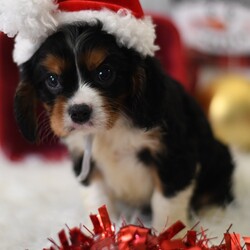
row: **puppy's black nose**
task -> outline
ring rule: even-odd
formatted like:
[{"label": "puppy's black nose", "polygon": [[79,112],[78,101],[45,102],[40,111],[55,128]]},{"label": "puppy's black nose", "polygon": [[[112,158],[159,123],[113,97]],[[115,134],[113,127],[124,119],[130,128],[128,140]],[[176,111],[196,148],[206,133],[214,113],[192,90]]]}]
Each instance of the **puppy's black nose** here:
[{"label": "puppy's black nose", "polygon": [[78,105],[74,105],[69,108],[68,112],[73,122],[80,124],[82,124],[88,121],[90,118],[92,111],[91,107],[85,104],[82,104]]}]

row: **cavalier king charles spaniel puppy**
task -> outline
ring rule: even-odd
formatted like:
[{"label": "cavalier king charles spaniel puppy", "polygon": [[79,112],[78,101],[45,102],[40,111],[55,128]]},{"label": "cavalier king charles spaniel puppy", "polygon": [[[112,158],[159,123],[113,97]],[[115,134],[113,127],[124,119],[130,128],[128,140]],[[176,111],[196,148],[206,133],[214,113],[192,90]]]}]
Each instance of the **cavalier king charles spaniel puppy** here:
[{"label": "cavalier king charles spaniel puppy", "polygon": [[72,156],[75,174],[80,175],[84,152],[84,141],[91,134],[91,147],[90,169],[82,183],[90,191],[84,202],[92,205],[91,212],[101,205],[106,204],[112,216],[119,214],[117,210],[119,202],[137,208],[149,208],[152,213],[152,225],[161,230],[167,220],[175,222],[176,218],[186,222],[192,211],[197,213],[208,206],[224,206],[233,200],[232,187],[232,177],[234,166],[228,147],[217,141],[214,137],[207,119],[196,102],[183,88],[180,84],[165,74],[156,58],[149,56],[143,57],[136,50],[118,45],[114,36],[103,31],[101,21],[94,26],[81,22],[62,26],[45,40],[32,57],[26,62],[20,65],[20,74],[21,80],[15,96],[15,117],[22,133],[30,142],[38,141],[37,134],[36,103],[41,102],[47,111],[52,130],[67,146]]}]

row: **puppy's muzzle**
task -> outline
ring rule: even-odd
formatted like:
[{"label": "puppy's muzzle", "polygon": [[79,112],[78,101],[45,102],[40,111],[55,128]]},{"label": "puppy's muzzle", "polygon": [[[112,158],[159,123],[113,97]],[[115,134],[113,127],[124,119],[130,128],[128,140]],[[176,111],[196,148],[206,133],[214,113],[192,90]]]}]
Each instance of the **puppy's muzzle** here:
[{"label": "puppy's muzzle", "polygon": [[92,109],[91,107],[85,104],[81,104],[79,105],[75,105],[71,106],[68,110],[69,115],[74,123],[81,124],[83,124],[89,121],[90,117],[91,117]]}]

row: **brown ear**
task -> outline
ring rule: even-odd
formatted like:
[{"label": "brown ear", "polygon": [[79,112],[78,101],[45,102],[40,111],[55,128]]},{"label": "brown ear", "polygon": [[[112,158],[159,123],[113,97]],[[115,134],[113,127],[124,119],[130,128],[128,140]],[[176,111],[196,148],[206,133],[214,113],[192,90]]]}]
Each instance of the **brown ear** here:
[{"label": "brown ear", "polygon": [[19,86],[18,86],[14,100],[14,114],[19,128],[24,137],[29,141],[33,143],[36,142],[37,138],[37,129],[36,112],[36,108],[37,104],[35,92],[33,87],[31,84],[24,82],[20,82]]}]

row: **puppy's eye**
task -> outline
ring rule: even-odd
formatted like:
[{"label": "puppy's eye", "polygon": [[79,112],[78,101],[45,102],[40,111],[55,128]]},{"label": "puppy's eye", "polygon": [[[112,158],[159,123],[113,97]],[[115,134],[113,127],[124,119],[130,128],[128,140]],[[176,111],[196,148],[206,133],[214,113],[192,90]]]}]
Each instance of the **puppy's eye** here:
[{"label": "puppy's eye", "polygon": [[103,65],[102,65],[96,69],[95,74],[96,81],[100,84],[104,86],[108,86],[112,84],[115,78],[115,72],[113,68],[109,65],[105,64]]},{"label": "puppy's eye", "polygon": [[47,87],[52,93],[57,94],[62,88],[60,81],[59,76],[55,74],[49,74],[45,82],[45,83]]}]

